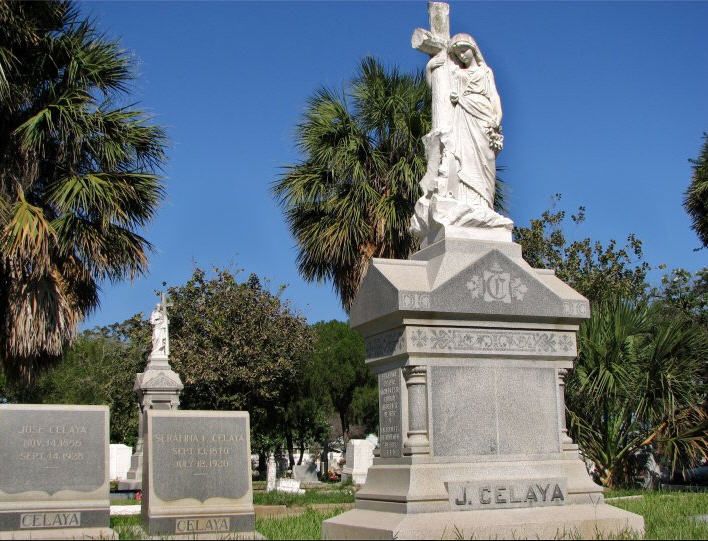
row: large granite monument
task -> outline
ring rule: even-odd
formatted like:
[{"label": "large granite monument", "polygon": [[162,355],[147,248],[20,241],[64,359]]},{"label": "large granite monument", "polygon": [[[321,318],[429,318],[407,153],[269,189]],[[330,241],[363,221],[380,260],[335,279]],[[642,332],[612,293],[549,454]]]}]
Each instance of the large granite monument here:
[{"label": "large granite monument", "polygon": [[143,477],[142,518],[148,534],[164,538],[256,538],[251,478],[249,416],[246,412],[148,410]]},{"label": "large granite monument", "polygon": [[449,35],[449,5],[433,1],[429,7],[431,30],[415,30],[412,46],[431,56],[426,69],[433,96],[433,129],[425,138],[428,166],[412,225],[421,242],[421,249],[408,260],[373,259],[350,311],[350,324],[366,337],[367,362],[379,379],[380,415],[379,452],[356,499],[356,509],[323,522],[323,538],[336,539],[545,538],[610,536],[626,530],[643,531],[643,518],[603,503],[602,488],[593,483],[565,427],[564,378],[577,354],[576,333],[582,320],[589,317],[589,302],[555,276],[552,270],[531,268],[522,258],[521,247],[511,241],[512,221],[493,211],[496,154],[502,149],[501,123],[502,111],[492,72],[473,37],[467,34]]},{"label": "large granite monument", "polygon": [[137,374],[133,390],[137,394],[140,413],[138,436],[135,451],[131,458],[131,464],[125,480],[120,481],[118,486],[120,490],[141,490],[143,473],[143,451],[146,432],[147,412],[152,409],[172,410],[178,408],[180,402],[179,397],[183,385],[178,374],[171,369],[169,362],[169,320],[167,314],[167,309],[170,305],[165,294],[161,293],[161,301],[157,304],[150,317],[150,322],[153,326],[152,341],[152,349],[144,372]]},{"label": "large granite monument", "polygon": [[112,539],[117,538],[109,526],[109,457],[108,452],[109,410],[104,406],[18,405],[0,405],[0,539]]}]

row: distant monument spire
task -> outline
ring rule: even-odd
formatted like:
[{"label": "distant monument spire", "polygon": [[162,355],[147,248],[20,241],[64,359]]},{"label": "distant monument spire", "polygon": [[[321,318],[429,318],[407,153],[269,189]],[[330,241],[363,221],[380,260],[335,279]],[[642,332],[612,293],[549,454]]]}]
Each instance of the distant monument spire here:
[{"label": "distant monument spire", "polygon": [[179,375],[171,369],[169,362],[169,321],[167,310],[172,304],[164,290],[157,293],[161,300],[156,305],[150,316],[150,322],[153,328],[152,335],[152,349],[144,372],[137,374],[133,390],[137,394],[140,413],[138,437],[134,454],[131,458],[131,467],[127,475],[127,479],[119,483],[119,489],[124,490],[138,490],[142,487],[143,447],[146,435],[146,418],[148,409],[177,409],[180,402],[179,398],[183,385]]}]

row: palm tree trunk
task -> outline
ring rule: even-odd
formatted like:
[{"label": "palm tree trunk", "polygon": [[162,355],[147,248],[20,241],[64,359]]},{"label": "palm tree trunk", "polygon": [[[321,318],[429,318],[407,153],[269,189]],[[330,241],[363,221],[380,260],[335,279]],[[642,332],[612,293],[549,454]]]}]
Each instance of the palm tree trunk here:
[{"label": "palm tree trunk", "polygon": [[293,442],[292,431],[288,428],[285,433],[288,453],[289,465],[289,469],[293,468],[295,464],[294,453],[294,446]]},{"label": "palm tree trunk", "polygon": [[300,441],[299,447],[299,451],[300,455],[298,461],[298,465],[302,465],[303,458],[305,449],[305,445],[304,441]]}]

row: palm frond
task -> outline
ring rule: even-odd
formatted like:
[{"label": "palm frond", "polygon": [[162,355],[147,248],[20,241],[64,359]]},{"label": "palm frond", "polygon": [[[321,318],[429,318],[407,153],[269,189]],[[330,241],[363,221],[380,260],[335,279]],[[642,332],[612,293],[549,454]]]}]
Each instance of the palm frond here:
[{"label": "palm frond", "polygon": [[0,311],[3,330],[0,336],[0,359],[5,373],[27,382],[72,340],[77,323],[98,304],[98,281],[128,279],[146,271],[151,244],[136,232],[153,218],[165,192],[159,172],[165,160],[166,133],[134,105],[118,107],[114,103],[123,103],[133,77],[133,59],[116,42],[99,33],[94,22],[82,18],[74,1],[41,0],[34,2],[0,2],[0,233]]}]

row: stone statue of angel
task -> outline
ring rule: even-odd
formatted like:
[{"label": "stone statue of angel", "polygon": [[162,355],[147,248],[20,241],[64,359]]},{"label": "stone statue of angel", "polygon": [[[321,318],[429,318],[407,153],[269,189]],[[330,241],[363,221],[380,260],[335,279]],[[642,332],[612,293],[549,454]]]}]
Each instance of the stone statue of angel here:
[{"label": "stone statue of angel", "polygon": [[474,39],[468,34],[460,33],[451,38],[450,53],[454,60],[451,71],[451,89],[450,99],[454,107],[451,129],[450,150],[455,159],[453,171],[458,180],[457,200],[472,206],[483,205],[493,209],[496,177],[496,155],[501,151],[503,144],[501,129],[502,109],[492,70],[486,63]]},{"label": "stone statue of angel", "polygon": [[153,326],[152,341],[152,348],[151,357],[169,357],[169,330],[168,332],[169,321],[164,303],[158,303],[150,315],[150,322]]},{"label": "stone statue of angel", "polygon": [[423,240],[434,235],[441,227],[451,227],[471,238],[483,238],[489,240],[511,240],[512,221],[494,211],[494,201],[496,177],[496,157],[504,145],[501,126],[502,108],[492,69],[488,66],[477,43],[471,35],[464,33],[455,34],[450,40],[424,32],[430,43],[420,42],[417,48],[432,55],[426,67],[427,79],[433,90],[433,130],[424,138],[428,160],[428,171],[420,183],[424,193],[417,205],[411,228]]}]

